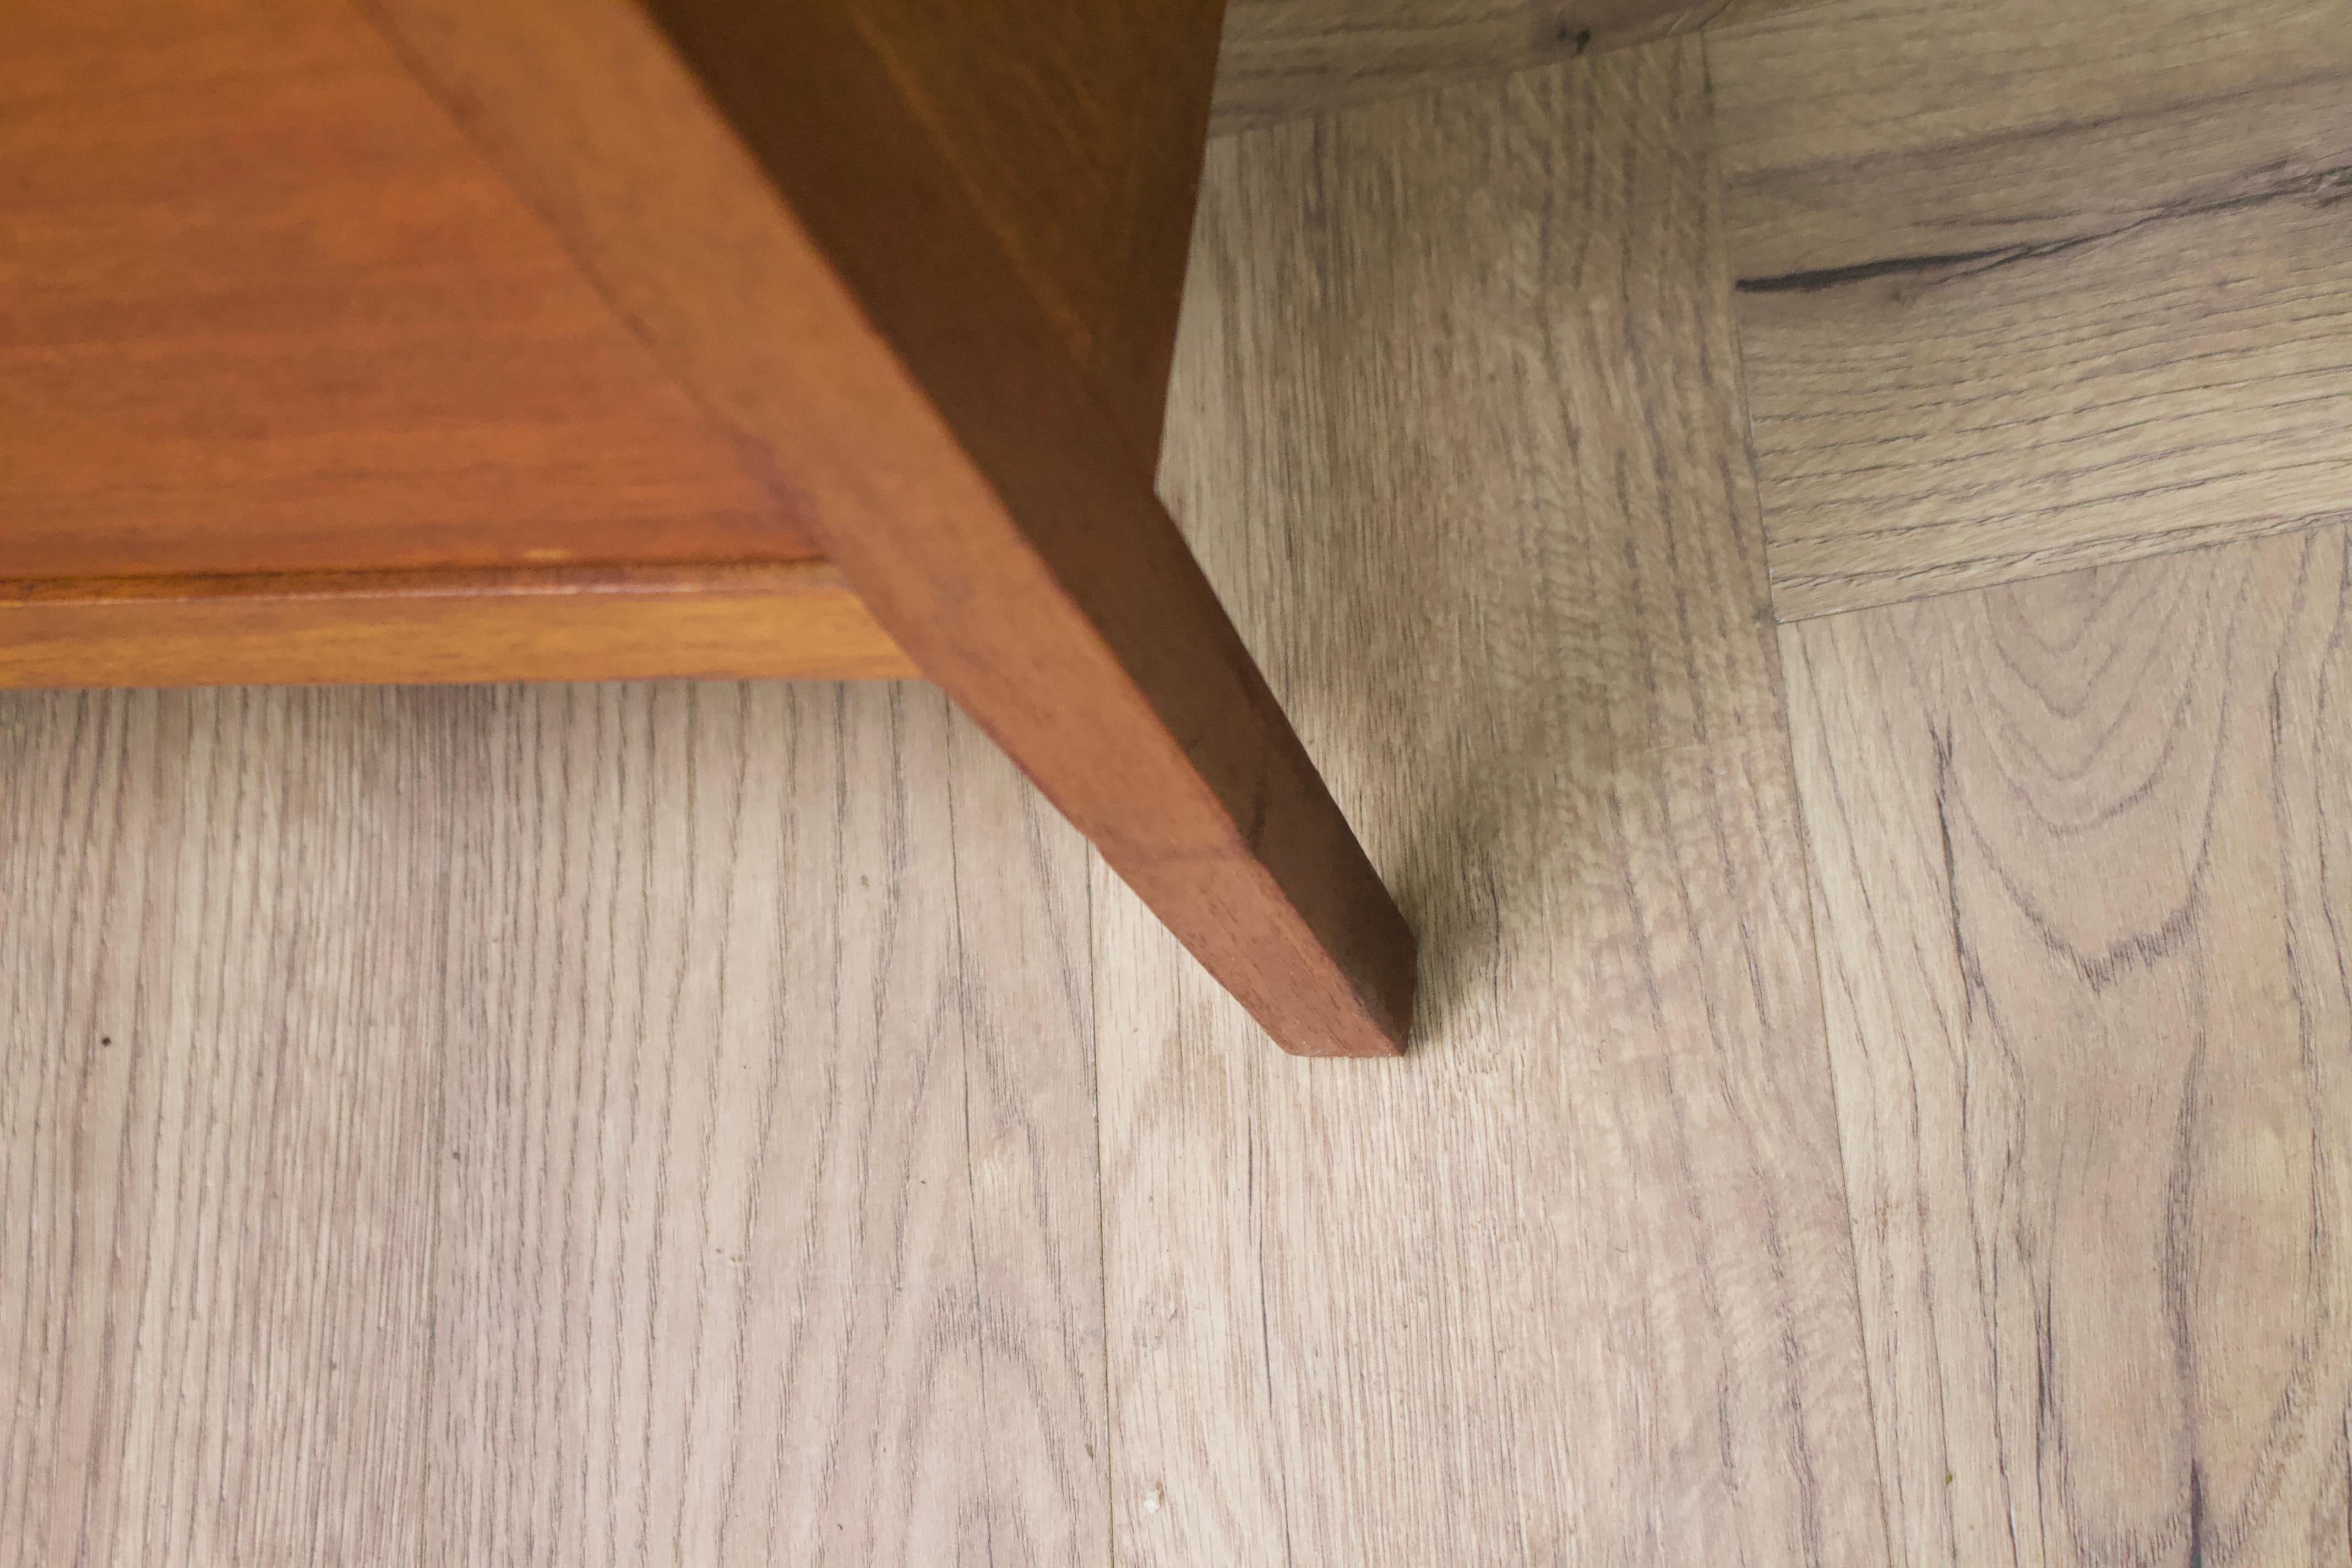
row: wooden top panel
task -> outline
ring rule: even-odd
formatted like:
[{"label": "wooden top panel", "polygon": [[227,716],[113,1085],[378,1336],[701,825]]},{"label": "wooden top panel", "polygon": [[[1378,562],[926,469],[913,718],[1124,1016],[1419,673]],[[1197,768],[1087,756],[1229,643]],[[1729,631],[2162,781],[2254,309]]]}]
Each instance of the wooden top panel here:
[{"label": "wooden top panel", "polygon": [[0,87],[0,579],[642,562],[784,562],[817,556],[809,530],[758,482],[367,22],[339,0],[37,0],[10,8]]}]

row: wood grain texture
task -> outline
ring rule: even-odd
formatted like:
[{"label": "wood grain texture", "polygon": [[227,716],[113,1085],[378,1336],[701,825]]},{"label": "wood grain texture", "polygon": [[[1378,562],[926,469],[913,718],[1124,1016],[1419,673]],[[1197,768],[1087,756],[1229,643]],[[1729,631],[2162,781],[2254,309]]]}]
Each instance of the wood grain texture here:
[{"label": "wood grain texture", "polygon": [[0,697],[0,1565],[232,1562],[269,1565],[423,1559],[420,1489],[427,1472],[439,1078],[449,996],[436,982],[451,928],[449,846],[463,825],[438,725],[402,695],[239,694]]},{"label": "wood grain texture", "polygon": [[435,1561],[946,1563],[1105,1562],[1098,1234],[1086,959],[1085,848],[929,689],[796,687],[499,694],[484,720],[483,799],[470,901],[486,918],[451,961],[481,1009],[467,1024],[485,1044],[451,1058],[441,1191],[435,1459],[425,1506]]},{"label": "wood grain texture", "polygon": [[2126,7],[2014,0],[1842,0],[1711,34],[1739,309],[1778,613],[1799,617],[2328,522],[2352,514],[2352,439],[2341,413],[2352,393],[2352,14],[2331,0],[2138,0]]},{"label": "wood grain texture", "polygon": [[[1023,0],[1017,4],[972,5],[969,0],[860,0],[839,7],[899,84],[935,150],[951,167],[1148,471],[1157,459],[1224,0],[1156,0],[1152,5],[1105,6],[1093,0]],[[836,184],[870,186],[870,174],[851,166],[831,175]],[[655,9],[680,15],[692,6],[656,4]]]},{"label": "wood grain texture", "polygon": [[0,802],[0,1563],[193,1562],[1108,1563],[1107,1473],[1085,846],[929,688],[799,686],[8,696],[0,702],[12,786]]},{"label": "wood grain texture", "polygon": [[1384,868],[1427,934],[1423,1041],[1400,1063],[1319,1067],[1247,1049],[1254,1031],[1107,878],[1096,879],[1096,978],[1104,1129],[1117,1556],[1125,1564],[1876,1563],[1885,1556],[1792,798],[1738,400],[1698,51],[1675,42],[1213,143],[1172,404],[1165,490]]},{"label": "wood grain texture", "polygon": [[0,28],[0,579],[421,568],[518,568],[564,561],[784,562],[817,554],[803,515],[755,476],[586,282],[554,236],[519,201],[345,0],[31,0]]},{"label": "wood grain texture", "polygon": [[[1004,748],[1287,1049],[1348,1054],[1397,1050],[1412,1006],[1413,942],[1105,406],[878,54],[843,14],[661,1],[663,30],[623,1],[512,0],[487,8],[438,0],[374,0],[373,11],[675,370],[740,439],[809,499],[830,554],[893,639]],[[889,182],[843,184],[840,170],[890,168]]]},{"label": "wood grain texture", "polygon": [[0,687],[74,688],[611,679],[656,678],[896,679],[913,675],[911,664],[829,565],[578,568],[79,580],[0,585]]},{"label": "wood grain texture", "polygon": [[1212,128],[1218,134],[1307,117],[1358,103],[1410,95],[1466,79],[1538,68],[1584,55],[1822,0],[1231,0],[1216,79]]},{"label": "wood grain texture", "polygon": [[1899,1562],[2342,1563],[2352,1550],[2352,996],[2345,925],[2352,798],[2352,560],[2339,527],[1784,627],[1796,741],[1881,1451]]}]

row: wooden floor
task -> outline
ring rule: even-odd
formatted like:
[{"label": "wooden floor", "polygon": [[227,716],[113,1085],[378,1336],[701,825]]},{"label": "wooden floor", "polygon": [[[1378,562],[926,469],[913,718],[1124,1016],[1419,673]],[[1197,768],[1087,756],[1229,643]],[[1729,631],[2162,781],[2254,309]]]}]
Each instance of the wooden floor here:
[{"label": "wooden floor", "polygon": [[0,1563],[1491,1564],[2345,1564],[2352,1550],[2352,16],[2338,0],[1832,0],[1612,53],[1248,129],[1212,145],[1160,486],[1425,943],[1423,1032],[1399,1063],[1305,1062],[1276,1054],[975,731],[924,686],[703,686],[36,695],[0,700]]},{"label": "wooden floor", "polygon": [[2352,261],[2343,200],[2352,194],[2352,17],[2339,0],[1839,0],[1728,27],[1708,40],[1776,610],[1797,618],[2352,519]]}]

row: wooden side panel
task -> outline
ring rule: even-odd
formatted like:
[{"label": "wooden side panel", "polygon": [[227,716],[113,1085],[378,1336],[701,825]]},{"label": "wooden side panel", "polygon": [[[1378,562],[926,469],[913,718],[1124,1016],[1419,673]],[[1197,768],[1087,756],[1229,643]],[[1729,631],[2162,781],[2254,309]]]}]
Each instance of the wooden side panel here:
[{"label": "wooden side panel", "polygon": [[1699,27],[1822,0],[1231,0],[1213,114],[1213,130],[1219,134],[1317,114],[1357,103],[1426,91],[1455,80],[1530,69]]},{"label": "wooden side panel", "polygon": [[0,18],[0,579],[407,568],[512,568],[563,562],[783,562],[816,555],[803,515],[752,475],[376,34],[343,0],[18,0]]},{"label": "wooden side panel", "polygon": [[1899,1562],[2074,1565],[2137,1563],[2343,1563],[2352,1532],[2352,961],[2345,914],[2352,909],[2352,554],[2340,527],[1796,625],[1783,630],[1874,1395]]},{"label": "wooden side panel", "polygon": [[[702,74],[634,5],[538,1],[376,0],[379,15],[677,372],[811,506],[832,554],[881,626],[999,742],[1193,950],[1290,1049],[1351,1054],[1398,1049],[1414,986],[1412,940],[1150,486],[1148,471],[877,54],[841,15],[665,0],[655,8]],[[849,169],[890,171],[888,179],[843,180]]]},{"label": "wooden side panel", "polygon": [[0,688],[79,688],[665,679],[898,679],[913,675],[913,666],[828,565],[777,567],[283,574],[251,577],[71,580],[0,590]]},{"label": "wooden side panel", "polygon": [[1840,2],[1708,35],[1718,100],[1742,331],[1778,611],[1785,617],[1818,615],[2333,521],[2352,514],[2352,12],[2337,0],[2139,0],[2121,7],[1987,0],[1933,5]]},{"label": "wooden side panel", "polygon": [[1298,1064],[1247,1048],[1254,1032],[1108,878],[1095,890],[1118,1562],[1142,1568],[1221,1563],[1882,1563],[1886,1562],[1795,814],[1748,477],[1696,45],[1679,41],[1213,143],[1163,476],[1177,511],[1426,939],[1423,1041],[1397,1064]]},{"label": "wooden side panel", "polygon": [[[1145,466],[1156,463],[1224,0],[1168,0],[1106,5],[1099,0],[824,0],[842,9],[899,85],[934,153],[948,163]],[[887,174],[873,168],[837,171],[830,177],[867,189]],[[656,3],[654,9],[681,17],[692,7]]]}]

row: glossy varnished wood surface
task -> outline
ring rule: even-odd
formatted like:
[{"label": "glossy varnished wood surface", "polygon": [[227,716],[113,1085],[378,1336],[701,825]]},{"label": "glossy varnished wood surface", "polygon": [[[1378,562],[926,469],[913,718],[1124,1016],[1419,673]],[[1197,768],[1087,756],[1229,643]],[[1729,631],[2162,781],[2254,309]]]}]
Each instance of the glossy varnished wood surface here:
[{"label": "glossy varnished wood surface", "polygon": [[1791,626],[1783,631],[1878,1433],[1898,1562],[2342,1563],[2352,1548],[2352,997],[2347,826],[2351,820],[2352,558],[2338,527]]},{"label": "glossy varnished wood surface", "polygon": [[1107,1563],[1108,1522],[1084,845],[929,688],[799,686],[0,695],[10,786],[0,797],[0,1563],[200,1562]]},{"label": "glossy varnished wood surface", "polygon": [[808,560],[817,552],[802,510],[753,476],[372,28],[344,0],[176,0],[171,5],[40,0],[10,7],[0,37],[0,580],[152,574],[530,567],[568,561],[688,563]]},{"label": "glossy varnished wood surface", "polygon": [[2352,13],[2332,0],[2138,0],[2124,7],[2019,0],[1843,0],[1709,33],[1742,331],[1778,612],[1810,616],[2328,522],[2352,513]]},{"label": "glossy varnished wood surface", "polygon": [[[416,80],[412,44],[344,0],[198,0],[160,7],[38,5],[8,20],[0,176],[17,195],[0,217],[0,579],[43,607],[0,622],[0,681],[74,684],[754,674],[824,678],[908,670],[849,593],[692,598],[696,570],[814,563],[814,494],[782,465],[752,458],[712,424],[460,127],[470,105]],[[1155,456],[1220,10],[1211,3],[1135,12],[1124,31],[1079,7],[1026,8],[1009,28],[948,5],[859,6],[853,20],[919,123],[912,132],[1093,390],[1139,470]],[[854,205],[877,188],[852,162],[825,176]],[[668,593],[615,599],[612,583],[652,575]]]},{"label": "glossy varnished wood surface", "polygon": [[100,688],[478,682],[667,678],[886,679],[912,677],[915,668],[829,564],[775,566],[585,567],[47,580],[0,585],[0,688]]},{"label": "glossy varnished wood surface", "polygon": [[1116,1555],[1120,1563],[1883,1563],[1885,1555],[1793,797],[1765,605],[1760,533],[1739,442],[1738,396],[1697,47],[1678,42],[1213,143],[1162,478],[1172,504],[1382,867],[1426,933],[1423,1039],[1398,1064],[1296,1064],[1252,1048],[1257,1035],[1108,878],[1096,883]]}]

